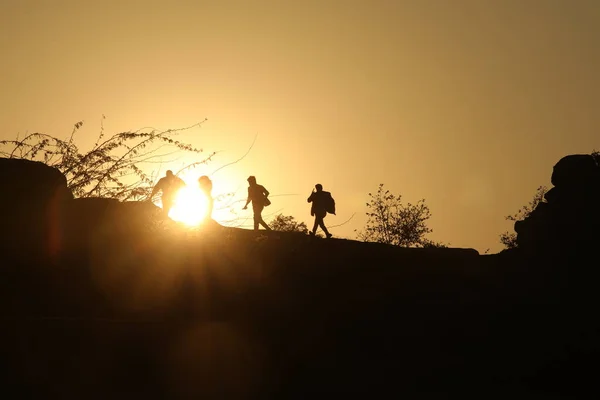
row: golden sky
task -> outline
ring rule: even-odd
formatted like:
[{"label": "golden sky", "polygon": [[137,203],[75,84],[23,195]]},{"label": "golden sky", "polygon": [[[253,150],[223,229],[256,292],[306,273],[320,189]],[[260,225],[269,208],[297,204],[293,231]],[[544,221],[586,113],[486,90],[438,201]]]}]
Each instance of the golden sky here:
[{"label": "golden sky", "polygon": [[497,235],[513,226],[503,218],[529,201],[538,185],[548,184],[553,164],[566,154],[587,153],[600,148],[600,45],[600,0],[560,0],[262,1],[0,0],[0,138],[13,138],[19,133],[40,131],[63,137],[69,134],[73,124],[84,119],[83,138],[91,140],[98,133],[101,115],[106,115],[105,129],[110,133],[150,126],[167,129],[186,126],[209,118],[203,127],[184,134],[184,138],[208,151],[222,150],[210,169],[241,157],[257,134],[256,146],[244,160],[212,177],[226,189],[245,191],[247,175],[252,174],[273,194],[298,194],[273,198],[272,212],[279,210],[311,225],[310,207],[305,201],[315,183],[320,183],[335,196],[339,215],[325,219],[331,226],[356,215],[348,224],[331,230],[337,236],[355,238],[354,230],[364,226],[367,195],[381,183],[410,202],[424,197],[432,212],[432,239],[450,243],[454,247],[501,250]]}]

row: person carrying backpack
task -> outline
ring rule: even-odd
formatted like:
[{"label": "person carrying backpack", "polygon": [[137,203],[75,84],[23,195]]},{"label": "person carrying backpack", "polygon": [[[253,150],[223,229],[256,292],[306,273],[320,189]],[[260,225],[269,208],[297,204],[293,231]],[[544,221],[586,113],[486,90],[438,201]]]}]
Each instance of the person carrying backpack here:
[{"label": "person carrying backpack", "polygon": [[310,233],[311,237],[315,235],[318,227],[321,227],[327,238],[331,238],[332,236],[327,229],[324,223],[324,219],[328,212],[335,215],[335,202],[330,192],[323,191],[323,186],[320,184],[316,184],[310,196],[308,197],[307,202],[312,203],[311,208],[311,216],[315,217],[313,228]]}]

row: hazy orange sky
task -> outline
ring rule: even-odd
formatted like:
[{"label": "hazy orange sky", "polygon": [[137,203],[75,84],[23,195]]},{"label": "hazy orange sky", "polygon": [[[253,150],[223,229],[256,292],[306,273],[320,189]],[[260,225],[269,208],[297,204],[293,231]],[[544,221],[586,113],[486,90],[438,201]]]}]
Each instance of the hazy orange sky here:
[{"label": "hazy orange sky", "polygon": [[354,229],[364,226],[367,195],[381,183],[410,202],[424,197],[432,212],[432,238],[459,247],[499,251],[498,235],[513,226],[503,218],[529,201],[538,185],[548,184],[553,165],[564,155],[600,149],[600,44],[600,0],[565,0],[261,1],[0,0],[0,138],[13,138],[18,133],[41,131],[65,138],[76,121],[84,120],[83,139],[91,141],[99,129],[101,114],[106,115],[105,129],[110,133],[150,126],[167,129],[189,125],[208,117],[206,125],[182,136],[209,151],[224,150],[204,173],[241,156],[257,134],[255,147],[243,161],[212,177],[224,189],[245,191],[247,175],[252,174],[274,194],[298,194],[273,198],[272,209],[312,224],[306,199],[315,183],[320,183],[335,196],[339,215],[325,220],[329,225],[340,223],[357,213],[348,224],[331,230],[337,236],[355,238]]}]

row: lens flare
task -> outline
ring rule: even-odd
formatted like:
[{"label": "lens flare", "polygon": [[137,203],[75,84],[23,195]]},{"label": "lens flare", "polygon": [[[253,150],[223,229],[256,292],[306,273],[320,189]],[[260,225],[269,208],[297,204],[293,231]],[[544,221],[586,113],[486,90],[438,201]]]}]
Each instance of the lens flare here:
[{"label": "lens flare", "polygon": [[185,224],[189,226],[197,226],[206,220],[208,209],[208,200],[199,187],[189,185],[184,188],[180,189],[176,195],[173,208],[169,211],[169,217],[174,220]]}]

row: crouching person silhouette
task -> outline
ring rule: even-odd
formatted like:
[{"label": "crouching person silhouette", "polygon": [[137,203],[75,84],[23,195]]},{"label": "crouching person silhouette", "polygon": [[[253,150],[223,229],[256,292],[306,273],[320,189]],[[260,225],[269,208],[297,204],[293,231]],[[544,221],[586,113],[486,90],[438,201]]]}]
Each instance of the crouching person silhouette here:
[{"label": "crouching person silhouette", "polygon": [[256,178],[254,176],[250,176],[247,180],[249,183],[247,200],[243,210],[246,210],[249,203],[252,202],[254,222],[254,229],[255,231],[259,229],[259,225],[263,226],[267,230],[272,230],[265,222],[262,218],[262,211],[264,207],[272,204],[268,198],[269,193],[264,186],[257,184]]},{"label": "crouching person silhouette", "polygon": [[178,191],[182,188],[186,186],[184,181],[180,178],[174,175],[172,171],[168,169],[165,176],[159,180],[153,189],[150,197],[150,201],[158,191],[162,191],[161,197],[163,212],[168,216],[170,211],[174,204],[174,201]]},{"label": "crouching person silhouette", "polygon": [[311,237],[315,235],[318,227],[321,227],[327,238],[331,238],[332,236],[327,229],[324,223],[324,219],[328,212],[335,215],[335,202],[330,192],[323,191],[323,188],[321,184],[316,184],[315,189],[308,198],[306,202],[312,203],[311,210],[311,216],[315,217],[313,228],[310,233]]}]

